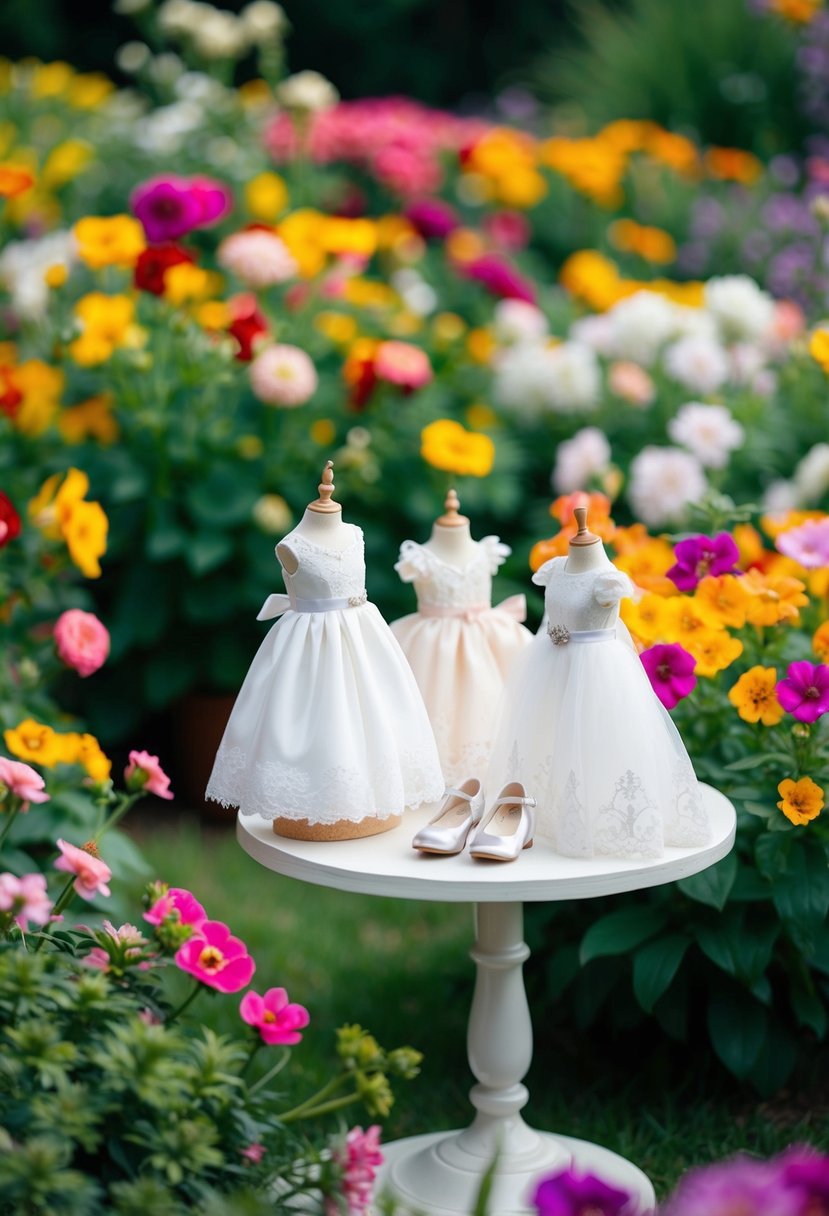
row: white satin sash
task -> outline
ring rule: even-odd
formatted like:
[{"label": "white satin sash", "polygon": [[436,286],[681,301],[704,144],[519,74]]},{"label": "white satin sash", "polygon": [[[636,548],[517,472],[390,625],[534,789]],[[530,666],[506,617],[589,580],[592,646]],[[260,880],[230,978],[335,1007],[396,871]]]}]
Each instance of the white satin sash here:
[{"label": "white satin sash", "polygon": [[293,597],[284,593],[274,593],[267,598],[259,612],[256,619],[260,621],[272,619],[280,616],[289,610],[300,613],[310,613],[334,611],[357,607],[367,602],[367,595],[364,590],[360,595],[348,597],[307,598]]}]

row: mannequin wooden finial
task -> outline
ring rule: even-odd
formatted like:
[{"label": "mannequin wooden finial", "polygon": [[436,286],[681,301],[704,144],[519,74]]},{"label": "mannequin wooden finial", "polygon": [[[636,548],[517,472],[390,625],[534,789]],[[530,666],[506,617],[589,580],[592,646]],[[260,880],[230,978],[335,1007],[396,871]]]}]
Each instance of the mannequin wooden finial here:
[{"label": "mannequin wooden finial", "polygon": [[341,511],[341,505],[331,500],[335,489],[333,478],[333,462],[328,460],[322,473],[322,480],[318,487],[319,495],[318,499],[309,504],[308,510],[328,514]]},{"label": "mannequin wooden finial", "polygon": [[591,532],[587,526],[588,509],[589,499],[583,494],[577,498],[578,504],[574,508],[573,512],[578,528],[576,535],[570,538],[569,544],[580,546],[592,545],[599,542],[600,538]]},{"label": "mannequin wooden finial", "polygon": [[444,505],[444,514],[437,518],[436,523],[444,527],[454,527],[469,523],[468,518],[459,513],[460,503],[456,490],[453,488],[449,488]]}]

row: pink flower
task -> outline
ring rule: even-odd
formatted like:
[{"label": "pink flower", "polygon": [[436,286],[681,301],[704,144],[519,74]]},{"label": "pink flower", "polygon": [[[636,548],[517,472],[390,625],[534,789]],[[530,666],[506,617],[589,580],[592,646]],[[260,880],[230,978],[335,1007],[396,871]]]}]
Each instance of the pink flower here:
[{"label": "pink flower", "polygon": [[354,1127],[347,1133],[344,1144],[332,1151],[332,1159],[342,1167],[341,1186],[342,1196],[345,1200],[348,1216],[364,1216],[369,1210],[377,1167],[383,1163],[383,1156],[379,1149],[380,1129],[379,1125],[373,1125],[364,1132],[361,1127]]},{"label": "pink flower", "polygon": [[631,1195],[608,1184],[600,1178],[591,1174],[582,1174],[568,1167],[541,1180],[534,1193],[532,1201],[538,1216],[620,1216],[629,1207]]},{"label": "pink flower", "polygon": [[678,542],[673,550],[677,562],[666,572],[668,578],[683,592],[693,592],[704,577],[737,573],[735,567],[739,560],[739,549],[730,534],[723,532],[713,537],[698,534]]},{"label": "pink flower", "polygon": [[531,227],[525,216],[518,212],[510,211],[501,211],[487,216],[484,220],[482,226],[485,233],[495,245],[507,252],[518,252],[528,244],[531,236]]},{"label": "pink flower", "polygon": [[22,800],[20,810],[23,814],[28,811],[30,803],[43,803],[49,800],[49,796],[45,791],[43,777],[27,764],[0,756],[0,784],[6,787],[9,792]]},{"label": "pink flower", "polygon": [[536,292],[534,286],[518,272],[516,268],[506,259],[497,253],[488,253],[460,266],[460,271],[468,277],[481,283],[491,294],[504,298],[520,299],[532,304],[536,304]]},{"label": "pink flower", "polygon": [[56,844],[62,854],[54,864],[55,869],[69,873],[75,874],[74,890],[84,899],[91,900],[98,894],[109,897],[111,891],[107,885],[111,877],[111,870],[100,858],[59,838]]},{"label": "pink flower", "polygon": [[254,358],[249,369],[251,386],[255,395],[266,404],[290,408],[304,405],[317,389],[318,380],[316,369],[310,357],[300,348],[285,344],[277,344],[267,348]]},{"label": "pink flower", "polygon": [[82,958],[82,965],[105,972],[110,971],[110,956],[106,950],[99,946],[95,946]]},{"label": "pink flower", "polygon": [[265,1155],[266,1150],[264,1145],[260,1143],[252,1143],[242,1150],[240,1155],[246,1160],[254,1164],[259,1164]]},{"label": "pink flower", "polygon": [[180,923],[197,927],[207,920],[207,915],[203,907],[188,890],[180,888],[170,888],[167,893],[157,900],[144,915],[144,919],[151,924],[159,925],[165,920],[175,915]]},{"label": "pink flower", "polygon": [[237,992],[249,983],[255,971],[255,963],[241,940],[232,936],[227,925],[221,922],[207,920],[202,923],[191,938],[179,948],[174,957],[177,965],[206,985],[226,993]]},{"label": "pink flower", "polygon": [[439,198],[425,198],[409,203],[404,212],[405,216],[422,237],[429,239],[445,239],[460,223],[455,209]]},{"label": "pink flower", "polygon": [[777,683],[776,690],[778,700],[785,710],[802,722],[813,723],[829,710],[829,667],[823,664],[813,664],[806,660],[790,663],[786,677]]},{"label": "pink flower", "polygon": [[171,799],[175,796],[169,788],[170,780],[161,767],[157,756],[152,755],[145,751],[132,750],[129,754],[129,763],[124,772],[125,783],[128,789],[134,791],[143,790],[164,799]]},{"label": "pink flower", "polygon": [[250,288],[262,289],[281,283],[296,276],[298,269],[297,263],[282,240],[275,234],[263,229],[253,229],[233,234],[221,243],[217,252],[217,261]]},{"label": "pink flower", "polygon": [[433,376],[431,365],[427,354],[419,348],[407,343],[395,340],[380,342],[374,357],[374,372],[378,378],[397,385],[410,391],[420,388],[431,380]]},{"label": "pink flower", "polygon": [[608,375],[608,386],[613,394],[641,408],[651,405],[655,399],[656,391],[654,383],[648,372],[632,361],[618,361],[611,364]]},{"label": "pink flower", "polygon": [[130,207],[143,226],[148,240],[156,244],[172,242],[201,225],[202,207],[188,180],[174,175],[154,177],[136,187],[130,197]]},{"label": "pink flower", "polygon": [[816,568],[829,565],[829,517],[818,520],[808,520],[799,526],[782,533],[777,537],[776,544],[779,551],[808,568]]},{"label": "pink flower", "polygon": [[62,613],[54,627],[55,646],[59,658],[69,667],[78,672],[81,677],[88,677],[104,665],[110,651],[110,636],[108,630],[94,614],[77,609],[71,609]]},{"label": "pink flower", "polygon": [[265,993],[264,997],[252,991],[246,993],[240,1004],[240,1013],[244,1022],[258,1029],[263,1041],[269,1045],[292,1045],[300,1042],[302,1037],[298,1030],[308,1025],[310,1019],[308,1011],[302,1005],[289,1003],[285,988],[272,988]]},{"label": "pink flower", "polygon": [[657,644],[642,652],[640,658],[649,678],[654,691],[664,706],[670,710],[681,700],[690,694],[697,682],[694,672],[696,661],[680,644]]},{"label": "pink flower", "polygon": [[45,876],[39,873],[29,874],[19,878],[10,873],[2,873],[0,877],[0,912],[11,912],[19,929],[27,932],[29,920],[38,925],[43,925],[49,922],[52,902],[47,896]]},{"label": "pink flower", "polygon": [[203,227],[210,226],[225,217],[233,207],[233,197],[229,188],[223,183],[215,179],[199,175],[190,179],[190,190],[198,205],[200,214],[198,226]]}]

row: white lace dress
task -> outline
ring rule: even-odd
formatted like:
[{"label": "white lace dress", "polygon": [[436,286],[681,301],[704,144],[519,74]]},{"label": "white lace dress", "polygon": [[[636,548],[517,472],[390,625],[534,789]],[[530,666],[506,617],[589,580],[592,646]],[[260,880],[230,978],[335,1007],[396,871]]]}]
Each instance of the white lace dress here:
[{"label": "white lace dress", "polygon": [[330,824],[342,819],[358,822],[370,815],[385,819],[419,803],[437,801],[445,789],[434,738],[412,671],[381,614],[366,598],[363,533],[356,525],[344,525],[354,533],[350,544],[341,552],[323,547],[294,531],[280,542],[295,555],[299,566],[293,575],[283,569],[288,596],[270,596],[258,619],[281,616],[264,638],[239,693],[217,754],[205,796],[227,806],[239,806],[241,813],[309,820],[313,824]]},{"label": "white lace dress", "polygon": [[521,780],[538,802],[536,832],[563,855],[581,857],[604,855],[628,858],[658,857],[666,846],[691,847],[707,843],[710,829],[692,765],[674,723],[652,689],[644,668],[618,617],[619,600],[633,593],[629,578],[611,566],[576,574],[566,574],[564,556],[547,561],[532,578],[545,588],[546,623],[514,667],[502,704],[497,736],[487,780],[488,793],[493,797],[506,781]]},{"label": "white lace dress", "polygon": [[457,785],[471,776],[483,776],[489,759],[497,710],[506,677],[518,654],[532,641],[532,634],[521,624],[526,614],[524,596],[515,596],[493,608],[491,604],[492,578],[511,550],[494,535],[475,543],[475,553],[462,570],[446,562],[427,547],[410,540],[403,543],[396,569],[402,581],[414,583],[419,611],[393,622],[392,629],[410,663],[426,705],[438,745],[444,775],[449,785]]}]

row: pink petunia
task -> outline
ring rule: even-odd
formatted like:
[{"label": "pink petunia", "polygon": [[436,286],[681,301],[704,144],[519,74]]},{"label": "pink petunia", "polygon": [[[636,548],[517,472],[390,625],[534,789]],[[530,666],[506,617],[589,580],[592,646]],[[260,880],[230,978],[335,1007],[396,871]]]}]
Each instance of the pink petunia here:
[{"label": "pink petunia", "polygon": [[640,658],[645,669],[654,691],[666,709],[673,709],[678,702],[690,694],[697,682],[694,672],[696,661],[683,647],[675,643],[654,645],[640,654]]},{"label": "pink petunia", "polygon": [[74,890],[84,899],[91,900],[98,894],[105,896],[111,895],[108,883],[111,877],[111,870],[100,858],[59,838],[56,844],[62,854],[54,864],[55,869],[75,875]]},{"label": "pink petunia", "polygon": [[143,790],[164,799],[171,799],[175,796],[169,788],[170,780],[161,767],[157,756],[152,755],[145,751],[132,750],[129,754],[129,763],[124,772],[124,776],[127,788],[133,791]]},{"label": "pink petunia", "polygon": [[829,711],[829,667],[823,664],[813,664],[807,660],[792,662],[788,667],[786,678],[777,683],[776,690],[778,699],[783,708],[800,721],[812,724]]},{"label": "pink petunia", "polygon": [[410,391],[422,387],[434,377],[428,354],[421,349],[409,343],[396,340],[388,340],[380,343],[374,357],[374,371],[377,377]]},{"label": "pink petunia", "polygon": [[108,630],[94,614],[77,609],[71,609],[62,613],[54,626],[54,636],[56,651],[61,661],[74,670],[82,677],[88,677],[103,666],[110,652],[110,636]]},{"label": "pink petunia", "polygon": [[231,935],[229,927],[222,922],[206,920],[200,925],[192,937],[179,948],[174,957],[176,964],[204,984],[221,992],[230,993],[236,992],[247,986],[255,971],[255,963],[241,940]]},{"label": "pink petunia", "polygon": [[45,791],[43,777],[27,764],[0,756],[0,783],[14,795],[22,800],[20,810],[22,814],[28,811],[30,803],[43,803],[49,800],[49,796]]},{"label": "pink petunia", "polygon": [[10,873],[2,873],[0,877],[0,912],[11,912],[19,929],[27,932],[29,920],[38,925],[45,925],[49,920],[52,907],[52,903],[47,894],[45,876],[39,873],[28,874],[19,878]]},{"label": "pink petunia", "polygon": [[262,1040],[269,1045],[292,1045],[301,1041],[302,1036],[298,1031],[308,1025],[310,1017],[306,1008],[298,1004],[289,1003],[285,988],[272,988],[262,996],[252,991],[245,994],[240,1005],[240,1013],[243,1021],[259,1030]]},{"label": "pink petunia", "polygon": [[207,915],[204,908],[188,890],[180,888],[170,888],[165,895],[161,896],[149,909],[144,915],[144,919],[151,924],[159,925],[166,919],[176,914],[180,923],[197,927],[207,920]]},{"label": "pink petunia", "polygon": [[776,546],[780,552],[798,562],[806,568],[813,569],[829,565],[829,516],[820,520],[808,520],[799,526],[782,533],[776,538]]}]

